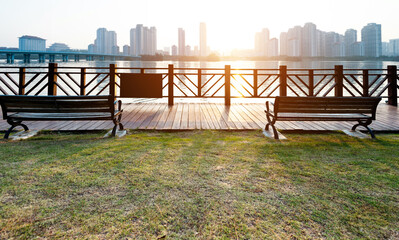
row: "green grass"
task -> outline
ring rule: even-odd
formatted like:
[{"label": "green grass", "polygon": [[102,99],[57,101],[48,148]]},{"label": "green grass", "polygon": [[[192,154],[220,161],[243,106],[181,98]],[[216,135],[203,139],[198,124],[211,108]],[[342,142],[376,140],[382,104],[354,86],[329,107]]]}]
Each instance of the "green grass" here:
[{"label": "green grass", "polygon": [[260,131],[242,132],[201,131],[171,133],[132,131],[130,135],[120,139],[116,138],[102,139],[102,134],[42,134],[28,140],[16,142],[0,141],[0,239],[61,238],[72,239],[155,239],[165,237],[171,239],[339,239],[345,238],[359,239],[399,239],[399,135],[378,135],[378,140],[358,139],[336,133],[328,134],[285,134],[290,139],[281,143],[264,137]]}]

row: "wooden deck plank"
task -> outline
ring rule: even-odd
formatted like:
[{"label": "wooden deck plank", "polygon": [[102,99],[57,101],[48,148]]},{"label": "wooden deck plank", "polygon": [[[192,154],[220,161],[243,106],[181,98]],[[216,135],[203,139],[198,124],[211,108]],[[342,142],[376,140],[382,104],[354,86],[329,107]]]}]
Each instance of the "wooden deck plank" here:
[{"label": "wooden deck plank", "polygon": [[188,106],[188,110],[189,114],[188,114],[189,119],[188,124],[188,129],[196,129],[196,120],[195,109],[195,105],[191,103],[189,103]]},{"label": "wooden deck plank", "polygon": [[215,116],[211,107],[211,104],[205,104],[203,105],[205,110],[205,111],[207,114],[207,118],[210,122],[213,127],[211,128],[214,129],[221,129],[220,125],[218,121]]},{"label": "wooden deck plank", "polygon": [[218,109],[217,110],[216,105],[211,103],[210,105],[210,109],[211,109],[215,117],[217,122],[219,123],[220,127],[220,129],[225,129],[225,130],[229,129],[229,128],[226,121],[222,116],[222,115]]},{"label": "wooden deck plank", "polygon": [[252,107],[252,104],[246,104],[241,106],[246,113],[252,120],[254,122],[258,125],[259,130],[260,129],[264,128],[265,124],[265,123],[262,118],[257,111],[254,111]]},{"label": "wooden deck plank", "polygon": [[201,121],[202,119],[201,117],[200,106],[199,104],[195,104],[194,107],[195,117],[196,121],[196,125],[195,129],[202,129],[202,125]]},{"label": "wooden deck plank", "polygon": [[168,106],[165,104],[160,106],[158,110],[154,115],[154,116],[151,120],[146,127],[146,129],[156,129],[156,128],[159,123],[159,122],[167,111]]},{"label": "wooden deck plank", "polygon": [[168,108],[169,112],[168,116],[163,127],[164,130],[171,130],[172,128],[175,116],[176,115],[177,107],[175,104],[173,107],[172,105],[169,109]]},{"label": "wooden deck plank", "polygon": [[184,103],[182,107],[181,125],[181,129],[185,129],[183,130],[189,129],[189,105],[188,103]]},{"label": "wooden deck plank", "polygon": [[227,116],[230,122],[233,122],[236,127],[237,130],[242,129],[244,129],[243,123],[240,121],[232,111],[232,107],[230,106],[218,105],[218,107],[223,109],[223,110]]},{"label": "wooden deck plank", "polygon": [[179,130],[177,129],[182,129],[182,121],[183,110],[184,104],[183,103],[179,103],[174,107],[177,108],[176,111],[175,117],[174,117],[172,125],[172,129]]},{"label": "wooden deck plank", "polygon": [[202,104],[199,104],[200,119],[201,121],[201,129],[212,129],[209,125],[209,123],[206,117],[207,114],[203,111],[205,111],[202,106]]},{"label": "wooden deck plank", "polygon": [[153,105],[151,104],[146,104],[146,106],[145,106],[141,109],[141,113],[139,117],[130,125],[132,129],[138,129],[142,123],[146,120],[146,118],[150,116],[152,112],[151,111],[153,107]]},{"label": "wooden deck plank", "polygon": [[215,104],[215,109],[218,110],[221,115],[221,117],[227,125],[228,127],[228,129],[237,129],[237,127],[234,122],[229,118],[228,109],[227,111],[226,107],[220,106],[220,104]]},{"label": "wooden deck plank", "polygon": [[153,119],[157,116],[157,112],[158,112],[161,106],[157,104],[152,104],[151,108],[148,110],[149,112],[144,120],[140,125],[138,128],[141,129],[147,129],[148,126]]}]

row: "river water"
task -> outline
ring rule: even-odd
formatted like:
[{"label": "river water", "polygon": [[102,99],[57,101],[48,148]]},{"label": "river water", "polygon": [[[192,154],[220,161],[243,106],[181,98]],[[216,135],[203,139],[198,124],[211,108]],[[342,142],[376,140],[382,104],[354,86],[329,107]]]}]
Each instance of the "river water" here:
[{"label": "river water", "polygon": [[[224,68],[225,65],[230,65],[232,69],[254,68],[259,69],[276,69],[281,65],[285,65],[289,68],[321,69],[333,69],[335,65],[343,65],[346,69],[386,69],[388,65],[394,65],[399,66],[399,62],[385,61],[82,61],[78,62],[70,61],[68,62],[58,62],[58,67],[106,67],[110,64],[115,64],[119,67],[146,68],[167,68],[169,64],[173,64],[175,67],[182,68]],[[5,60],[0,60],[0,66],[2,67],[13,66],[11,67],[20,66],[31,67],[48,66],[48,63],[39,63],[34,60],[29,64],[25,64],[20,60],[16,60],[15,64],[9,64],[5,63]]]}]

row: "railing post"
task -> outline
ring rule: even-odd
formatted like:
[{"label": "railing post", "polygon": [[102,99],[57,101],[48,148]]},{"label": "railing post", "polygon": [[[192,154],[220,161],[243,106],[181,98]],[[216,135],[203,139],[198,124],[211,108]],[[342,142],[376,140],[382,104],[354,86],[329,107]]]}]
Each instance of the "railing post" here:
[{"label": "railing post", "polygon": [[198,78],[197,85],[198,91],[197,95],[198,97],[202,97],[202,70],[200,69],[198,69]]},{"label": "railing post", "polygon": [[283,65],[281,65],[279,69],[280,77],[280,96],[287,96],[287,66]]},{"label": "railing post", "polygon": [[365,97],[369,97],[369,71],[367,70],[363,70],[363,87],[362,85],[363,92],[362,96]]},{"label": "railing post", "polygon": [[56,86],[57,78],[57,63],[49,63],[48,78],[48,96],[57,95],[57,84]]},{"label": "railing post", "polygon": [[309,70],[309,84],[308,82],[309,91],[308,96],[314,96],[314,70]]},{"label": "railing post", "polygon": [[258,97],[258,73],[257,69],[254,69],[253,72],[253,83],[254,93],[253,91],[254,97]]},{"label": "railing post", "polygon": [[397,92],[398,86],[397,81],[398,75],[397,70],[397,66],[393,65],[389,65],[391,66],[388,66],[388,104],[390,105],[397,106],[397,99],[398,97]]},{"label": "railing post", "polygon": [[140,69],[140,74],[145,74],[145,69],[143,68]]},{"label": "railing post", "polygon": [[110,95],[114,97],[115,99],[116,97],[116,87],[115,89],[116,83],[116,64],[111,64],[109,65],[110,79]]},{"label": "railing post", "polygon": [[168,67],[168,105],[170,106],[174,105],[174,91],[173,93],[174,85],[173,81],[174,77],[174,68],[173,64],[169,64]]},{"label": "railing post", "polygon": [[225,105],[230,106],[231,104],[231,82],[230,84],[231,76],[231,66],[229,65],[225,65]]},{"label": "railing post", "polygon": [[343,95],[343,65],[336,65],[335,68],[335,97],[342,97]]},{"label": "railing post", "polygon": [[19,82],[18,91],[18,95],[24,95],[25,93],[25,69],[26,68],[22,67],[20,68],[19,69]]},{"label": "railing post", "polygon": [[80,95],[83,96],[86,94],[86,68],[81,68],[80,81]]}]

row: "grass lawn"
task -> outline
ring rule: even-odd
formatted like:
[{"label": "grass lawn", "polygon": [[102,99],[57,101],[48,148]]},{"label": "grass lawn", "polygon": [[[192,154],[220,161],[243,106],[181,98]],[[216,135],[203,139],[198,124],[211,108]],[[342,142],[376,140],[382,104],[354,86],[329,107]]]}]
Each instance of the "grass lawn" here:
[{"label": "grass lawn", "polygon": [[377,135],[377,140],[351,138],[340,133],[322,134],[284,134],[290,139],[281,143],[264,137],[260,131],[236,132],[210,131],[197,131],[169,133],[132,131],[130,135],[120,139],[116,138],[102,139],[103,133],[83,134],[42,134],[31,139],[17,142],[0,141],[0,239],[16,238],[117,239],[155,239],[159,238],[178,239],[320,239],[364,238],[377,239],[399,239],[399,135]]}]

